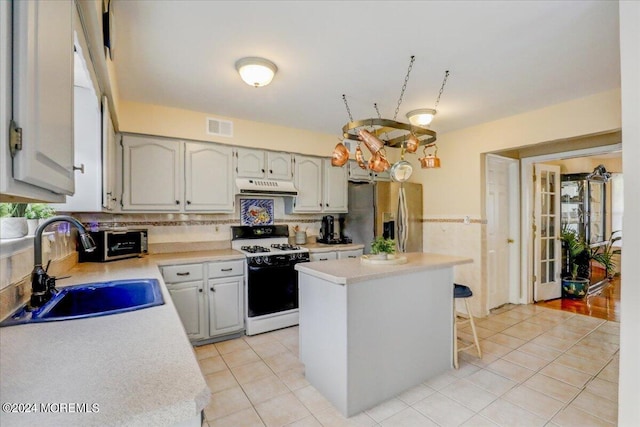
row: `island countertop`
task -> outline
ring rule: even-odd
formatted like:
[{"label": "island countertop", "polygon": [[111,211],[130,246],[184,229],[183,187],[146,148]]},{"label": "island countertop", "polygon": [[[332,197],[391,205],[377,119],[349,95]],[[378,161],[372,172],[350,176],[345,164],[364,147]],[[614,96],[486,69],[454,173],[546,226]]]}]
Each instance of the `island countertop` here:
[{"label": "island countertop", "polygon": [[400,255],[407,257],[407,264],[363,264],[360,259],[346,259],[296,264],[295,269],[301,272],[337,284],[346,285],[378,278],[394,276],[421,271],[439,269],[474,262],[471,258],[460,257],[430,253],[405,253]]},{"label": "island countertop", "polygon": [[[1,413],[2,425],[182,425],[188,420],[196,419],[210,398],[210,392],[201,373],[192,348],[157,266],[164,265],[246,258],[241,253],[231,250],[214,251],[154,255],[108,263],[81,263],[68,272],[72,277],[58,282],[58,287],[82,283],[122,279],[151,278],[160,280],[165,304],[140,310],[101,317],[3,327],[0,331],[0,381],[2,402],[21,404],[53,404],[51,413]],[[61,404],[87,404],[88,413],[59,409]]]}]

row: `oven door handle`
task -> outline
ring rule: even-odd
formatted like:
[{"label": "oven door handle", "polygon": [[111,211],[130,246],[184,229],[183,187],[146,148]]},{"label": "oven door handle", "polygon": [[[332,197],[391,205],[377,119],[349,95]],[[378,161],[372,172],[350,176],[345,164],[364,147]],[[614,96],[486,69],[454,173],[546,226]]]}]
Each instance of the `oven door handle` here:
[{"label": "oven door handle", "polygon": [[248,266],[248,270],[254,272],[267,270],[282,269],[289,269],[294,265],[290,263],[286,264],[274,265],[250,265]]}]

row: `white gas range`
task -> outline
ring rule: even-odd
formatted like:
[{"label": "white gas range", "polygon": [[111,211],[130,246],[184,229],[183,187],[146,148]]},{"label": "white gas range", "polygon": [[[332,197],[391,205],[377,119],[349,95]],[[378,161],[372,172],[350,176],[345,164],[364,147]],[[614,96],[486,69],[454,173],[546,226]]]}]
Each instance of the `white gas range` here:
[{"label": "white gas range", "polygon": [[294,268],[295,264],[309,261],[309,253],[308,249],[288,244],[288,228],[285,224],[276,226],[232,226],[232,248],[245,254],[247,258],[247,270],[245,292],[245,309],[246,335],[253,335],[298,324],[298,275]]}]

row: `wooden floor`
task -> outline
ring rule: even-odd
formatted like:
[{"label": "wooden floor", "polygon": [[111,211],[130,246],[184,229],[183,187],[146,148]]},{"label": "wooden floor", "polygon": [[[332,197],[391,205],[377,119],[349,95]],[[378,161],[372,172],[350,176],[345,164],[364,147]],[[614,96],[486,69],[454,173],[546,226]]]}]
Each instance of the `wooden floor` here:
[{"label": "wooden floor", "polygon": [[619,322],[620,320],[620,284],[621,280],[620,276],[615,276],[600,294],[577,300],[564,298],[540,302],[535,305],[550,308],[587,315],[598,318]]}]

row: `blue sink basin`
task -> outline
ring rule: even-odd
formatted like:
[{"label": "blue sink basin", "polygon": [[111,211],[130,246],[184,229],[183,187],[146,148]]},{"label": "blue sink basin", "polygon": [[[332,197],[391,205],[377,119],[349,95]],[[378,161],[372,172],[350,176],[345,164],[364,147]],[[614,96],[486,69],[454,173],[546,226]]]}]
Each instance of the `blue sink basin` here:
[{"label": "blue sink basin", "polygon": [[1,323],[0,327],[20,324],[57,321],[103,316],[138,310],[164,304],[164,301],[158,279],[137,279],[135,280],[124,280],[83,284],[63,288],[49,301],[42,307],[33,311],[29,311],[27,306],[21,308]]}]

